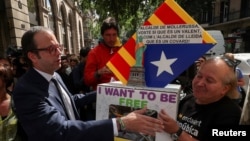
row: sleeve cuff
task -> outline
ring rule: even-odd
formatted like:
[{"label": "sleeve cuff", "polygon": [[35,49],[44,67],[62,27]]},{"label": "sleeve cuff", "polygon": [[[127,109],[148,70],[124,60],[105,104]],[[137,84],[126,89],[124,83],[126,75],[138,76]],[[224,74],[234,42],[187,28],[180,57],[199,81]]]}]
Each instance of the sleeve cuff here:
[{"label": "sleeve cuff", "polygon": [[112,118],[113,126],[114,131],[113,129],[114,132],[114,136],[118,136],[118,132],[117,125],[116,118]]}]

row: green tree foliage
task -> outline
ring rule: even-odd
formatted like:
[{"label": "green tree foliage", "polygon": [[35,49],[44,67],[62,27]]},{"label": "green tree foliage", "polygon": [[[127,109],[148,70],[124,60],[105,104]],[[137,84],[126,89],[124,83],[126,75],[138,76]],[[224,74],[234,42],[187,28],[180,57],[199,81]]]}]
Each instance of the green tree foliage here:
[{"label": "green tree foliage", "polygon": [[36,9],[35,4],[33,0],[28,0],[27,3],[29,5],[27,5],[30,12],[33,12],[31,13],[35,12],[35,7]]},{"label": "green tree foliage", "polygon": [[198,20],[200,17],[202,12],[207,12],[211,10],[212,10],[212,2],[216,0],[175,0],[184,10],[196,20]]},{"label": "green tree foliage", "polygon": [[[81,8],[84,12],[88,12],[93,18],[96,13],[100,17],[94,20],[100,25],[103,20],[109,16],[115,17],[115,18],[119,24],[121,29],[121,36],[128,38],[137,30],[139,26],[141,26],[144,21],[148,19],[151,15],[164,1],[165,0],[80,0],[80,4]],[[197,13],[199,13],[203,10],[208,8],[210,8],[206,6],[210,4],[212,0],[176,0],[183,8],[185,10],[191,15],[193,15],[193,17],[198,17]],[[98,35],[100,34],[96,35],[96,28],[100,28],[97,25],[95,28],[94,36],[100,36]]]}]

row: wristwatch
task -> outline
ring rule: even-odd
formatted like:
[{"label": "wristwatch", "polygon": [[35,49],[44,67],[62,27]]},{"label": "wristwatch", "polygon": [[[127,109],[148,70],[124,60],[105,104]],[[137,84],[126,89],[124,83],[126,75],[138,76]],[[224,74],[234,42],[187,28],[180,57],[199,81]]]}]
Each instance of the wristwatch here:
[{"label": "wristwatch", "polygon": [[180,128],[179,128],[177,132],[172,134],[171,133],[171,138],[175,141],[177,141],[181,134],[183,130]]}]

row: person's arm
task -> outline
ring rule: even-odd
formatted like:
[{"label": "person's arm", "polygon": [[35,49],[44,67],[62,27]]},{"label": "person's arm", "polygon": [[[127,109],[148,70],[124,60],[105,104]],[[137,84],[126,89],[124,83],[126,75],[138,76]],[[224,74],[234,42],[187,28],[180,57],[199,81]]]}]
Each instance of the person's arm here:
[{"label": "person's arm", "polygon": [[177,133],[179,134],[177,138],[176,136],[177,141],[197,141],[196,139],[191,136],[191,135],[186,132],[182,130],[181,131],[180,133],[179,133],[178,132],[181,127],[180,128],[176,121],[172,118],[163,110],[161,110],[161,112],[159,114],[159,119],[161,119],[163,123],[164,127],[164,131],[172,135],[176,133]]},{"label": "person's arm", "polygon": [[184,131],[183,130],[180,136],[179,135],[178,141],[199,141],[194,138],[189,134]]},{"label": "person's arm", "polygon": [[99,79],[97,75],[98,75],[97,72],[98,68],[96,67],[98,66],[95,54],[93,51],[90,51],[88,55],[88,56],[85,66],[83,74],[85,84],[89,86],[93,86],[97,84],[98,80]]},{"label": "person's arm", "polygon": [[244,86],[245,85],[245,81],[241,70],[238,68],[237,69],[237,79],[238,77],[237,85],[240,86]]},{"label": "person's arm", "polygon": [[239,78],[237,82],[238,86],[244,86],[245,85],[245,81],[244,78],[240,78],[240,80]]},{"label": "person's arm", "polygon": [[96,102],[96,96],[97,98],[96,91],[92,91],[84,94],[78,94],[72,95],[73,100],[75,101],[76,107],[84,107],[86,105],[91,104],[95,102]]},{"label": "person's arm", "polygon": [[163,126],[162,122],[160,120],[149,116],[143,115],[146,111],[148,109],[144,108],[143,109],[134,111],[125,116],[121,117],[116,119],[117,128],[119,131],[123,131],[125,132],[127,131],[136,132],[149,135],[155,136],[156,132],[162,132],[164,127]]},{"label": "person's arm", "polygon": [[47,141],[66,140],[82,141],[83,140],[111,140],[114,138],[113,125],[111,119],[99,120],[88,121],[84,122],[80,120],[70,120],[66,119],[66,117],[64,113],[64,109],[60,106],[55,97],[48,97],[50,98],[43,97],[42,93],[37,89],[33,88],[32,92],[26,89],[31,89],[28,87],[18,87],[14,93],[14,100],[16,109],[16,113],[19,121],[27,134],[30,140],[42,141],[47,140]]}]

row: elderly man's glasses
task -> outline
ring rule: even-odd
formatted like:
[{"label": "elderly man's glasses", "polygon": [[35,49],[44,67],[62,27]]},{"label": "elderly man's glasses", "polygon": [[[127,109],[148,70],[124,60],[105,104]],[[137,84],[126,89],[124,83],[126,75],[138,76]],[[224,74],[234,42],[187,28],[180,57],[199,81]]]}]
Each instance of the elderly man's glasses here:
[{"label": "elderly man's glasses", "polygon": [[241,61],[236,59],[234,60],[233,60],[223,57],[222,59],[225,61],[228,66],[233,68],[235,72],[236,67],[241,63]]},{"label": "elderly man's glasses", "polygon": [[64,47],[62,44],[53,44],[55,45],[51,45],[45,48],[35,49],[31,51],[46,51],[50,53],[51,54],[55,54],[58,49],[60,50],[58,51],[63,51]]}]

